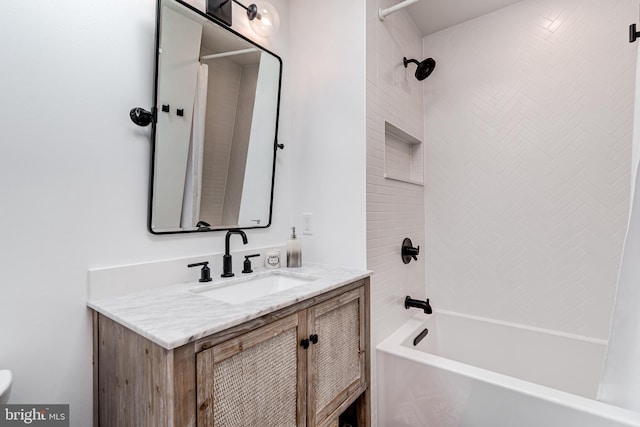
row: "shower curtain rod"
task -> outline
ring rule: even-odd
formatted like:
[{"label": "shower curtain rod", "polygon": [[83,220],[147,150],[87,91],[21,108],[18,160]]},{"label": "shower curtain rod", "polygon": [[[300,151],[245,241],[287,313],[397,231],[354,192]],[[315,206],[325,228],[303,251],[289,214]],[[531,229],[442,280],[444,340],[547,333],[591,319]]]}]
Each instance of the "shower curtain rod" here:
[{"label": "shower curtain rod", "polygon": [[391,14],[412,4],[420,0],[406,0],[395,5],[385,9],[379,8],[378,11],[378,16],[380,21],[384,21],[385,17]]},{"label": "shower curtain rod", "polygon": [[208,55],[200,57],[200,61],[205,60],[218,58],[222,57],[231,56],[248,53],[253,52],[258,50],[255,48],[249,48],[247,49],[227,52],[215,54]]}]

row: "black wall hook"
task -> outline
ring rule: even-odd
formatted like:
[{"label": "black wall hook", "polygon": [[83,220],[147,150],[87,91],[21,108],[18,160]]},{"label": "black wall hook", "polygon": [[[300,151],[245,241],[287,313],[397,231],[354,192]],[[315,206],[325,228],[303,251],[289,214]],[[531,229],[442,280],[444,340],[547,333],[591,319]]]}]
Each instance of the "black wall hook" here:
[{"label": "black wall hook", "polygon": [[153,118],[153,114],[145,109],[138,107],[134,107],[136,108],[131,109],[129,114],[131,119],[136,125],[144,127],[148,126],[152,122]]}]

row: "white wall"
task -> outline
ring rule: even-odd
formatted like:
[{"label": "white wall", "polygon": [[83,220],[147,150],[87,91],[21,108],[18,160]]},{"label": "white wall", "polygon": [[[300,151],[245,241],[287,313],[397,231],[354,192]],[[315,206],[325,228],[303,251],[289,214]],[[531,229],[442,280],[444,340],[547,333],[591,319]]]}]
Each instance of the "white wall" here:
[{"label": "white wall", "polygon": [[[0,55],[2,59],[0,119],[0,207],[0,367],[13,369],[15,376],[12,403],[71,403],[71,426],[84,427],[92,424],[91,322],[86,303],[87,270],[93,268],[222,252],[224,232],[177,236],[152,236],[146,229],[150,148],[149,130],[134,126],[127,114],[133,106],[149,107],[152,101],[155,13],[155,0],[119,0],[81,4],[73,0],[62,0],[54,2],[7,2],[0,17]],[[291,213],[291,154],[284,150],[278,158],[273,226],[269,230],[247,231],[250,248],[284,243]],[[282,56],[287,67],[289,31],[287,1],[273,1],[282,16],[281,30],[267,45]],[[290,144],[290,90],[285,80],[280,136],[281,143]],[[240,240],[233,242],[234,249],[241,247]]]},{"label": "white wall", "polygon": [[[294,172],[289,178],[295,186],[293,215],[291,225],[295,225],[303,240],[303,262],[312,261],[362,268],[366,267],[365,144],[365,5],[363,0],[350,1],[328,0],[319,5],[306,1],[297,0],[290,2],[291,34],[296,36],[290,39],[291,59],[284,77],[292,83],[292,144],[284,149],[293,151],[295,162]],[[302,213],[312,213],[313,236],[302,236]]]},{"label": "white wall", "polygon": [[628,209],[630,156],[636,47],[627,42],[627,27],[637,16],[637,0],[529,0],[424,38],[424,56],[433,56],[439,64],[425,86],[425,97],[427,260],[427,289],[434,307],[606,339]]},{"label": "white wall", "polygon": [[[420,140],[423,135],[423,85],[429,84],[429,79],[421,83],[414,78],[415,65],[403,66],[403,57],[422,59],[422,36],[405,11],[399,11],[387,17],[383,23],[378,20],[377,11],[379,7],[386,8],[397,2],[391,0],[367,2],[367,231],[367,267],[373,270],[371,303],[372,309],[372,348],[418,311],[404,309],[404,299],[407,295],[421,299],[425,298],[425,237],[424,186],[398,181],[385,179],[385,120]],[[406,236],[422,250],[417,260],[405,265],[401,259],[401,243]],[[377,407],[373,408],[373,424],[377,424]],[[377,388],[374,380],[373,401],[377,399]],[[373,352],[373,374],[375,379],[375,352]]]}]

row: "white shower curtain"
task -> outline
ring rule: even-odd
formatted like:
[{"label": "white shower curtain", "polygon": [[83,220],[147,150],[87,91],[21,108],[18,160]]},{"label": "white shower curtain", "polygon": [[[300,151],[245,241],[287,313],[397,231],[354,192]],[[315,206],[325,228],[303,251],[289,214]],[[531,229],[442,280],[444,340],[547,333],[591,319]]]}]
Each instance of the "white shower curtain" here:
[{"label": "white shower curtain", "polygon": [[640,159],[640,54],[637,67],[631,174],[631,195],[629,220],[618,277],[617,289],[606,360],[599,389],[599,400],[621,407],[640,412],[640,194],[636,194],[640,186],[640,177],[637,172]]},{"label": "white shower curtain", "polygon": [[189,152],[188,156],[181,222],[182,229],[190,229],[194,228],[199,220],[202,182],[202,174],[205,128],[207,91],[208,79],[208,66],[205,64],[201,64],[198,69],[192,123]]}]

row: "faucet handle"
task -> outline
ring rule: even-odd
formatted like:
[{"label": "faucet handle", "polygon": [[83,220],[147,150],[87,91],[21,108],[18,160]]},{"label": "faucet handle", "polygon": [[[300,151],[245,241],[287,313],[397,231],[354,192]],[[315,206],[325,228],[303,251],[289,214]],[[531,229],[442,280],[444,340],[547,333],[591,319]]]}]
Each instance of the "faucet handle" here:
[{"label": "faucet handle", "polygon": [[402,243],[401,252],[403,263],[408,264],[412,259],[417,261],[417,255],[419,255],[420,246],[414,247],[412,242],[409,238],[405,238]]},{"label": "faucet handle", "polygon": [[199,282],[207,282],[212,281],[210,274],[210,269],[208,266],[209,262],[204,262],[188,264],[189,269],[190,268],[198,266],[202,266],[201,272],[201,276],[199,280]]},{"label": "faucet handle", "polygon": [[242,273],[251,273],[253,272],[250,258],[260,256],[260,253],[256,253],[258,254],[246,255],[245,258]]}]

